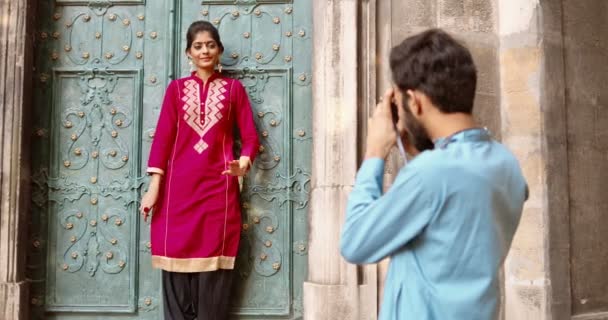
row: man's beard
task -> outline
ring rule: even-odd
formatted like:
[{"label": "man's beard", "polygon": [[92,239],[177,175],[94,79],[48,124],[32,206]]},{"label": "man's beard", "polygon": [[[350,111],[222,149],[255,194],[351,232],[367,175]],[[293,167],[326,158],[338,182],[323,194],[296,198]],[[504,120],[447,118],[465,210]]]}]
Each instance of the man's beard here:
[{"label": "man's beard", "polygon": [[404,109],[406,116],[405,121],[405,125],[407,132],[407,138],[410,142],[418,151],[422,152],[426,150],[430,150],[434,148],[434,144],[423,125],[415,118],[405,103]]}]

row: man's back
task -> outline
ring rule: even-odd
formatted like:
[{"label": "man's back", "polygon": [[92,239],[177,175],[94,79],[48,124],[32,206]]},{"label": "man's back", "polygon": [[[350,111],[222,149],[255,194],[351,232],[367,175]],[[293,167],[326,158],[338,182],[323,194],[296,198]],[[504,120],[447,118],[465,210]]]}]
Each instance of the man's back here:
[{"label": "man's back", "polygon": [[435,150],[424,152],[400,172],[392,188],[381,199],[366,207],[365,203],[371,200],[358,191],[369,193],[377,182],[377,163],[364,164],[358,176],[357,186],[349,199],[348,215],[342,238],[342,253],[349,260],[360,263],[371,263],[390,255],[391,259],[380,319],[495,319],[498,309],[499,290],[497,272],[507,253],[520,218],[527,187],[516,159],[501,145],[491,140],[485,130],[473,129],[456,134],[447,141],[437,141]]}]

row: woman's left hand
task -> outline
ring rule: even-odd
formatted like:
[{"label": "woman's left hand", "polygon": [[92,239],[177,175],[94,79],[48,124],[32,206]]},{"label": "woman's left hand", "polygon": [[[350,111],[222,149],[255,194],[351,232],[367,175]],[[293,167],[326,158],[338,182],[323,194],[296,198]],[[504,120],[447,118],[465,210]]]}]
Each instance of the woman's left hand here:
[{"label": "woman's left hand", "polygon": [[235,160],[228,162],[228,169],[221,173],[224,175],[239,176],[244,176],[247,172],[249,168],[250,164],[250,158],[244,156],[239,159],[240,160]]}]

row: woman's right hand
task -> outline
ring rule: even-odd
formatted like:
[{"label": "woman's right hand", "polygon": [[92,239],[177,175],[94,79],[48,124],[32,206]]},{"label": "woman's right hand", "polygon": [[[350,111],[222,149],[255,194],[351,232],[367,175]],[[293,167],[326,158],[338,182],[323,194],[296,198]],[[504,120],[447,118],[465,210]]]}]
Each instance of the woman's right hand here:
[{"label": "woman's right hand", "polygon": [[142,198],[141,203],[139,210],[143,217],[145,222],[147,222],[147,219],[150,214],[151,210],[153,210],[156,204],[159,194],[160,179],[160,175],[157,174],[153,174],[148,190]]}]

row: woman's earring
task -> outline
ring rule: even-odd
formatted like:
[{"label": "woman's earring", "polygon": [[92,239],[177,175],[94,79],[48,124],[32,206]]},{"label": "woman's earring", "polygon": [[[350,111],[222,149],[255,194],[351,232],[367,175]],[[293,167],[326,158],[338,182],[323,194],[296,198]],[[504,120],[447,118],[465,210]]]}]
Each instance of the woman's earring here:
[{"label": "woman's earring", "polygon": [[220,63],[218,63],[218,70],[220,74],[222,71],[222,64]]},{"label": "woman's earring", "polygon": [[190,72],[196,71],[195,70],[194,66],[193,61],[192,61],[190,56],[188,56],[189,63],[188,61],[188,63],[190,67]]}]

